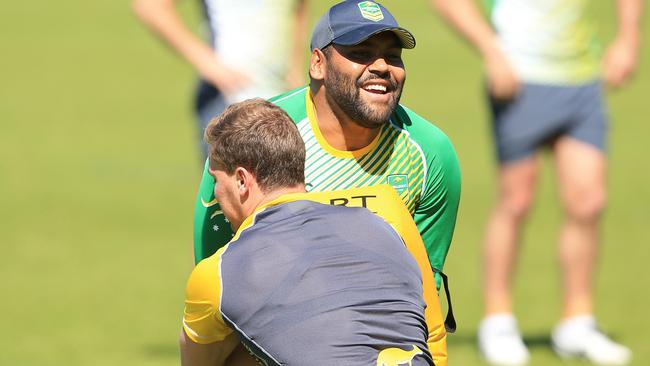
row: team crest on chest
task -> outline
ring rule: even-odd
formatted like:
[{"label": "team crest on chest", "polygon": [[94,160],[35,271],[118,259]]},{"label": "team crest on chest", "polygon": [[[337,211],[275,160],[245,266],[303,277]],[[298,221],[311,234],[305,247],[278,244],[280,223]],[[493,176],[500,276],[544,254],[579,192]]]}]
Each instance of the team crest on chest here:
[{"label": "team crest on chest", "polygon": [[387,183],[393,187],[400,195],[409,189],[408,182],[408,176],[405,174],[392,174],[387,176]]},{"label": "team crest on chest", "polygon": [[361,12],[362,17],[369,20],[377,22],[385,18],[384,17],[380,7],[375,3],[371,1],[358,2],[358,6]]}]

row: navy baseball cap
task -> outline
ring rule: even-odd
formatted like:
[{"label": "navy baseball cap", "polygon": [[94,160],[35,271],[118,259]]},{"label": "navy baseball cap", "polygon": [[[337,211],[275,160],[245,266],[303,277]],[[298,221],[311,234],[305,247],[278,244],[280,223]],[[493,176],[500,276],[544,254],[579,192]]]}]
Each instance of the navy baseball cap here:
[{"label": "navy baseball cap", "polygon": [[348,45],[356,45],[376,34],[386,31],[391,31],[398,37],[403,48],[411,49],[415,47],[415,38],[409,31],[399,26],[392,14],[384,6],[372,1],[346,0],[331,7],[321,18],[316,25],[312,35],[310,47],[312,51],[317,48],[322,49],[331,44]]}]

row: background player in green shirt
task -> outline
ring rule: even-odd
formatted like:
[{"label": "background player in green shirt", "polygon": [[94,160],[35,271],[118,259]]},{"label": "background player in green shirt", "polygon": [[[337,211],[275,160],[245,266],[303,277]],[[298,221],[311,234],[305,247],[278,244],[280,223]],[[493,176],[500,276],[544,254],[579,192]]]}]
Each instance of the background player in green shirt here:
[{"label": "background player in green shirt", "polygon": [[[406,73],[401,54],[403,48],[413,48],[416,41],[410,32],[400,27],[388,10],[378,4],[368,1],[345,1],[334,6],[321,18],[312,35],[309,86],[292,91],[271,100],[286,111],[298,126],[306,145],[307,159],[305,169],[307,190],[315,192],[389,184],[397,190],[413,217],[427,249],[431,266],[442,271],[454,229],[460,194],[460,173],[456,154],[448,138],[436,127],[399,103]],[[210,255],[229,240],[232,235],[213,197],[213,180],[206,171],[200,186],[195,213],[195,256],[197,261]],[[363,198],[353,202],[335,202],[335,204],[363,205]]]}]

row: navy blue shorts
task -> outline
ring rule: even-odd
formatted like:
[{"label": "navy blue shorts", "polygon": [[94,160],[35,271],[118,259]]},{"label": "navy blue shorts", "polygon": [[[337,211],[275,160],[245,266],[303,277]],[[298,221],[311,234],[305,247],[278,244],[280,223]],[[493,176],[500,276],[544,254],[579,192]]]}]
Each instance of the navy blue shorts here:
[{"label": "navy blue shorts", "polygon": [[505,102],[489,98],[493,121],[493,129],[498,158],[501,163],[516,161],[532,155],[544,146],[562,136],[569,136],[605,151],[608,122],[601,81],[600,80],[586,84],[574,86],[545,85],[523,83],[519,94],[515,99]]},{"label": "navy blue shorts", "polygon": [[208,153],[208,147],[203,138],[204,130],[212,119],[222,113],[228,105],[222,93],[210,84],[202,80],[199,83],[197,90],[195,106],[195,111],[198,121],[198,144],[204,161],[206,160]]}]

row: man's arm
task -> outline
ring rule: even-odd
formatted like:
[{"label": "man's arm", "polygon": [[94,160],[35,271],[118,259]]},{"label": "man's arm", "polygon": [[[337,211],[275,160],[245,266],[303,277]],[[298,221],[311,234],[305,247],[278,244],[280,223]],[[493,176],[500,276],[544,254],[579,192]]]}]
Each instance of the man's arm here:
[{"label": "man's arm", "polygon": [[288,88],[291,90],[305,84],[305,75],[304,68],[306,44],[306,37],[308,33],[308,6],[306,0],[297,0],[296,4],[293,34],[293,41],[289,68],[286,78]]},{"label": "man's arm", "polygon": [[615,38],[606,51],[603,62],[603,76],[606,83],[611,87],[615,88],[620,86],[632,76],[637,66],[638,52],[640,41],[640,26],[643,7],[643,0],[617,0],[618,30]]},{"label": "man's arm", "polygon": [[250,81],[247,75],[222,63],[212,48],[192,33],[182,20],[176,8],[175,0],[133,0],[133,7],[135,14],[157,35],[161,38],[186,60],[207,81],[211,83],[227,95],[239,90]]},{"label": "man's arm", "polygon": [[239,343],[237,334],[225,324],[220,311],[222,289],[221,272],[221,257],[226,249],[224,248],[213,256],[200,262],[193,270],[187,283],[183,319],[183,328],[180,338],[181,361],[183,366],[225,365],[225,361]]},{"label": "man's arm", "polygon": [[515,96],[519,90],[519,82],[514,70],[498,45],[498,40],[495,33],[478,9],[473,0],[431,0],[432,5],[453,28],[475,47],[482,57],[488,82],[489,91],[495,98],[507,100]]},{"label": "man's arm", "polygon": [[180,340],[181,366],[222,366],[227,365],[231,362],[226,362],[229,356],[240,342],[238,336],[232,333],[221,341],[213,343],[205,344],[196,343],[188,337],[185,331],[181,330]]}]

